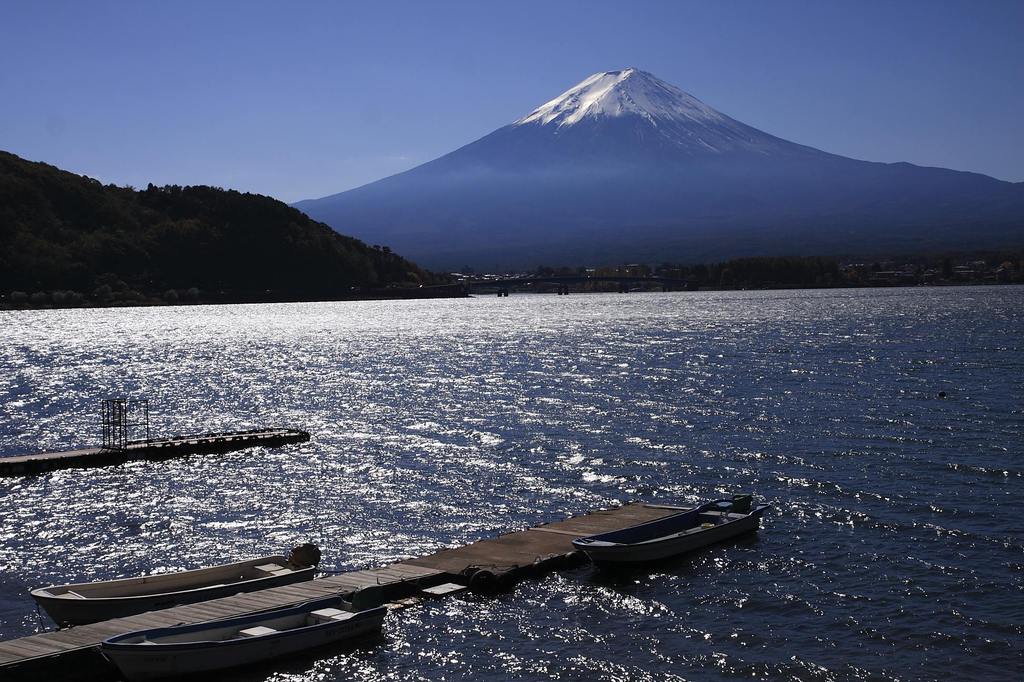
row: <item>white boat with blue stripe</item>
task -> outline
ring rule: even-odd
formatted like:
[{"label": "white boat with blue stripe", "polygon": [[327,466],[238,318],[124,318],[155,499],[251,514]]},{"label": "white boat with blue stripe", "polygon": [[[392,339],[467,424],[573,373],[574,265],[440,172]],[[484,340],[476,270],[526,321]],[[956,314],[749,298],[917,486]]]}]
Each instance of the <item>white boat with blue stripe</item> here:
[{"label": "white boat with blue stripe", "polygon": [[381,630],[387,608],[379,607],[357,611],[350,603],[339,596],[307,602],[297,606],[258,614],[196,624],[131,632],[106,639],[101,645],[102,654],[113,662],[127,680],[147,680],[208,673],[268,660],[323,646],[335,644],[373,634]]},{"label": "white boat with blue stripe", "polygon": [[769,505],[764,504],[753,507],[751,495],[738,495],[729,500],[718,500],[659,519],[619,530],[575,539],[572,543],[576,549],[584,551],[596,564],[608,565],[638,563],[665,559],[692,551],[758,529],[762,515]]}]

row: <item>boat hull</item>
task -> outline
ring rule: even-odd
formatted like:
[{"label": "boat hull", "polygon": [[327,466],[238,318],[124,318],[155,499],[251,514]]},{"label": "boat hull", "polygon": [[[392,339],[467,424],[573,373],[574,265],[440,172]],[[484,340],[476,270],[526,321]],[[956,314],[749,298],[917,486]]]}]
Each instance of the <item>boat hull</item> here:
[{"label": "boat hull", "polygon": [[310,567],[294,570],[284,575],[274,575],[242,582],[149,595],[99,598],[71,599],[43,594],[44,590],[36,590],[31,593],[38,605],[61,627],[86,624],[215,599],[232,595],[286,585],[313,579],[316,568]]},{"label": "boat hull", "polygon": [[[727,520],[706,528],[700,527],[684,533],[670,533],[664,537],[644,538],[634,542],[603,541],[601,536],[592,536],[588,538],[578,538],[572,542],[575,548],[584,551],[595,564],[609,566],[650,562],[667,559],[700,549],[758,529],[762,515],[767,506],[762,506],[746,514],[730,514],[722,512],[711,512]],[[670,517],[653,523],[663,524],[672,522]],[[678,515],[699,513],[703,508]],[[606,535],[629,533],[629,529]]]},{"label": "boat hull", "polygon": [[[142,631],[113,638],[102,644],[103,654],[116,665],[127,680],[150,680],[209,673],[270,660],[325,646],[334,645],[373,634],[381,629],[386,609],[380,607],[357,613],[347,621],[327,623],[250,639],[235,639],[228,641],[200,641],[178,644],[119,644],[116,640],[148,633]],[[194,625],[182,628],[148,631],[154,634],[165,634],[175,630],[191,630],[201,638],[202,629]],[[232,620],[224,620],[208,625],[222,627]],[[253,621],[252,617],[235,621]]]}]

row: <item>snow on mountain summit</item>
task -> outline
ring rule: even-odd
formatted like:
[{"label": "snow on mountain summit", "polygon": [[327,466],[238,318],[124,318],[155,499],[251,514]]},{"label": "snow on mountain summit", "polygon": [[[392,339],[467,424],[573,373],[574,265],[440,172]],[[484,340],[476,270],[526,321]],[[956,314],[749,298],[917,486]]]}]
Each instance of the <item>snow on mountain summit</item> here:
[{"label": "snow on mountain summit", "polygon": [[[577,131],[586,133],[575,138],[580,144],[616,150],[611,154],[620,157],[624,154],[635,156],[652,151],[658,154],[671,153],[680,158],[706,154],[740,153],[800,155],[819,152],[778,138],[742,123],[708,106],[695,97],[647,72],[634,68],[596,73],[507,127],[511,131],[546,131],[562,139]],[[601,131],[595,134],[593,126],[597,126]]]},{"label": "snow on mountain summit", "polygon": [[577,123],[588,118],[638,115],[657,125],[658,120],[664,120],[706,123],[723,121],[726,117],[691,95],[649,73],[631,67],[621,70],[596,73],[517,121],[513,125],[539,124],[544,125],[553,124],[560,127]]}]

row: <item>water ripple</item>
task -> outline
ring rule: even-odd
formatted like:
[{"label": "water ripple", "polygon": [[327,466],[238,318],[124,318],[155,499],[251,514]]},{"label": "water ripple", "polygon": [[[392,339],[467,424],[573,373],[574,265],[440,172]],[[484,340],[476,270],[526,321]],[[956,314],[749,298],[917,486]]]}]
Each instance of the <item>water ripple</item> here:
[{"label": "water ripple", "polygon": [[1024,492],[1024,288],[638,294],[434,301],[0,312],[0,453],[13,454],[94,442],[97,402],[113,394],[151,399],[155,433],[167,434],[285,424],[311,431],[309,444],[0,481],[0,637],[26,635],[40,627],[26,590],[42,584],[176,570],[274,552],[308,539],[320,543],[328,571],[377,565],[636,498],[682,504],[741,490],[754,491],[774,506],[760,534],[635,574],[611,576],[585,568],[522,584],[512,596],[452,598],[389,615],[383,638],[351,648],[277,663],[225,677],[232,680],[650,680],[744,678],[815,679],[1011,679],[1024,665],[1024,537],[1016,518]]}]

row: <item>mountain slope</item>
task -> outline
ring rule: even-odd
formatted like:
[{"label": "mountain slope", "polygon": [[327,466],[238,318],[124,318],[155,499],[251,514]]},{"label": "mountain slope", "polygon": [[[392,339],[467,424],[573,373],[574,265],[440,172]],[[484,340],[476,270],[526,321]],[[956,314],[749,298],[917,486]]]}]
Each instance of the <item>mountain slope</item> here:
[{"label": "mountain slope", "polygon": [[1024,186],[973,173],[853,160],[777,138],[724,115],[681,90],[635,68],[596,74],[511,124],[432,162],[350,191],[295,204],[310,215],[376,243],[385,243],[433,267],[457,267],[464,263],[480,267],[531,266],[541,263],[620,262],[628,260],[696,260],[744,255],[923,250],[931,248],[989,248],[1024,243]]},{"label": "mountain slope", "polygon": [[268,197],[208,187],[153,187],[140,191],[117,187],[0,151],[0,293],[69,290],[89,297],[99,288],[107,298],[123,290],[138,295],[162,294],[169,289],[227,292],[237,297],[275,298],[333,296],[350,292],[349,288],[429,281],[432,276],[400,257],[339,234],[287,205]]}]

